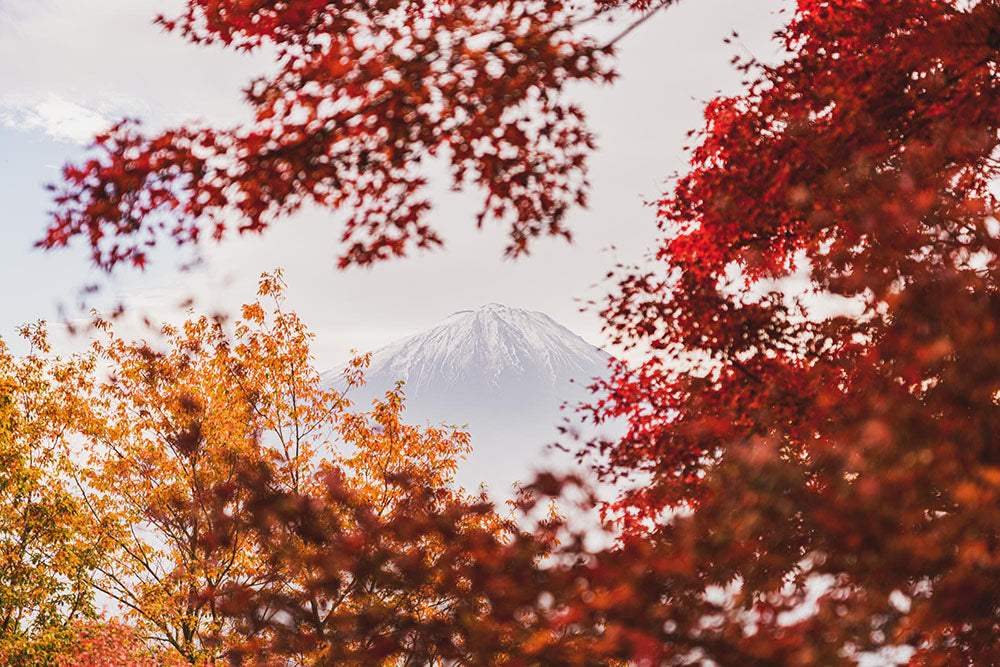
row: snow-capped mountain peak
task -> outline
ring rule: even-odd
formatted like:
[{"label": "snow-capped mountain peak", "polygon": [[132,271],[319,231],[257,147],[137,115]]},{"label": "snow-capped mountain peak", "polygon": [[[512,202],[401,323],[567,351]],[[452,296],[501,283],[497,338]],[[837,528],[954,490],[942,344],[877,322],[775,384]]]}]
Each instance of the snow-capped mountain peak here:
[{"label": "snow-capped mountain peak", "polygon": [[370,383],[381,379],[404,380],[407,394],[415,396],[429,390],[437,392],[447,387],[459,387],[492,393],[503,392],[511,381],[530,380],[552,389],[563,380],[586,381],[604,371],[608,355],[542,313],[491,303],[474,310],[457,311],[432,328],[399,340],[373,352],[372,363],[367,374]]},{"label": "snow-capped mountain peak", "polygon": [[[356,405],[365,407],[401,380],[404,384],[407,422],[466,424],[472,433],[473,452],[458,476],[469,487],[486,480],[502,490],[516,479],[530,479],[529,471],[541,461],[543,445],[558,438],[557,427],[567,414],[560,411],[561,404],[585,399],[591,379],[606,374],[609,355],[542,313],[490,302],[474,310],[462,310],[451,314],[436,325],[373,351],[364,386],[353,390],[351,396]],[[326,380],[334,386],[343,385],[339,370],[326,373]]]}]

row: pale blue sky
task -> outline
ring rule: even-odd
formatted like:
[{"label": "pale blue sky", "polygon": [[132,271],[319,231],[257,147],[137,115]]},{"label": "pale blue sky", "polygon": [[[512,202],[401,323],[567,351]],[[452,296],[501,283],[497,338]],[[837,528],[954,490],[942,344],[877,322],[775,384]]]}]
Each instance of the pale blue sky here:
[{"label": "pale blue sky", "polygon": [[[739,77],[728,61],[745,47],[762,57],[774,52],[767,38],[783,18],[774,13],[781,0],[687,0],[634,32],[621,46],[620,79],[614,86],[576,91],[599,135],[600,149],[591,160],[592,207],[571,214],[576,243],[547,240],[536,244],[532,257],[514,262],[502,260],[503,228],[475,231],[472,219],[478,198],[440,190],[433,219],[448,241],[445,249],[365,270],[335,271],[337,226],[328,211],[305,211],[259,238],[242,239],[219,248],[206,248],[207,270],[185,276],[175,271],[183,256],[167,247],[144,275],[125,269],[106,282],[105,299],[122,298],[159,316],[192,291],[205,309],[234,309],[250,296],[257,273],[280,266],[286,270],[290,301],[317,335],[316,354],[320,367],[334,366],[352,348],[369,349],[430,325],[454,311],[494,301],[545,312],[593,342],[602,345],[599,320],[593,313],[577,313],[577,298],[600,295],[602,288],[592,289],[615,260],[637,261],[655,236],[654,213],[641,202],[657,196],[670,173],[683,167],[685,132],[699,126],[702,104],[718,90],[737,90]],[[45,226],[49,200],[43,185],[58,177],[57,166],[82,153],[80,141],[95,125],[123,114],[139,115],[156,127],[196,117],[224,123],[238,121],[242,112],[238,91],[249,77],[268,64],[263,56],[248,57],[190,46],[150,25],[155,13],[176,10],[179,0],[0,0],[0,195],[5,203],[0,212],[0,336],[9,340],[16,325],[38,318],[55,319],[60,302],[73,309],[79,287],[95,279],[82,248],[43,254],[30,248]],[[742,34],[742,45],[724,45],[721,40],[735,28]],[[616,255],[602,251],[613,243]]]}]

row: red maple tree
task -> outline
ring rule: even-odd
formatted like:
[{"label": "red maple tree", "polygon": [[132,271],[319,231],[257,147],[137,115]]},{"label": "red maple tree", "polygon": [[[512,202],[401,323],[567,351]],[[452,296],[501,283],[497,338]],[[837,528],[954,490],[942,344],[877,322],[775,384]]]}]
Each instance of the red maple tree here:
[{"label": "red maple tree", "polygon": [[197,44],[220,44],[243,52],[267,47],[274,56],[278,72],[252,81],[244,94],[254,113],[250,123],[233,128],[212,128],[192,124],[147,137],[135,121],[124,121],[96,139],[95,155],[83,164],[66,166],[54,216],[41,247],[65,246],[74,236],[86,237],[95,263],[107,270],[123,260],[143,267],[148,249],[165,233],[181,244],[195,242],[205,233],[219,240],[232,225],[240,232],[258,232],[307,203],[345,211],[341,267],[402,255],[410,248],[441,245],[441,239],[427,221],[427,164],[435,160],[445,165],[455,188],[476,187],[484,194],[478,225],[491,217],[510,224],[508,255],[525,253],[531,238],[544,234],[570,237],[564,220],[569,207],[587,202],[586,157],[594,143],[582,112],[563,92],[573,82],[611,82],[615,38],[601,44],[581,27],[618,9],[619,1],[588,7],[563,0],[470,1],[396,0],[359,5],[338,0],[283,1],[191,0],[181,17],[157,19],[162,26]]},{"label": "red maple tree", "polygon": [[[651,268],[622,269],[603,313],[616,340],[654,351],[638,369],[621,366],[595,409],[599,417],[623,417],[631,424],[627,437],[604,448],[609,471],[652,478],[615,507],[637,531],[658,532],[666,509],[690,506],[695,512],[664,530],[688,530],[711,545],[698,561],[706,584],[740,583],[740,601],[724,621],[783,638],[803,629],[802,649],[839,648],[847,659],[860,649],[904,645],[916,650],[914,661],[930,664],[988,664],[1000,660],[996,615],[1000,605],[1000,518],[995,500],[1000,489],[997,444],[1000,433],[1000,293],[1000,232],[992,183],[997,176],[1000,10],[995,2],[801,0],[790,24],[777,36],[790,55],[781,64],[741,63],[753,81],[744,95],[711,101],[690,168],[660,203],[661,240]],[[807,273],[811,290],[851,300],[852,314],[823,319],[809,316],[809,298],[792,299],[775,283],[798,270]],[[814,615],[796,624],[779,613],[811,583],[824,582]]]}]

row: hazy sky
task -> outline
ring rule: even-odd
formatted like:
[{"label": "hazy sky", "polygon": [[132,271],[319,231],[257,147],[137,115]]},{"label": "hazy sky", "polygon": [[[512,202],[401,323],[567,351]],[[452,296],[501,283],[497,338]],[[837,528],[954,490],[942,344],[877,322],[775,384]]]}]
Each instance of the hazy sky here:
[{"label": "hazy sky", "polygon": [[[685,131],[699,127],[703,103],[720,91],[738,91],[739,76],[728,62],[735,53],[772,57],[771,33],[788,16],[777,13],[782,0],[685,0],[630,35],[620,48],[619,79],[613,86],[574,89],[598,135],[599,148],[591,160],[592,205],[569,216],[576,242],[536,241],[531,257],[515,261],[502,260],[505,229],[500,225],[477,232],[472,219],[479,201],[478,193],[452,194],[441,187],[432,219],[447,241],[446,248],[367,269],[335,270],[339,228],[328,211],[309,210],[280,223],[261,237],[233,239],[219,248],[205,247],[206,269],[184,275],[177,268],[186,255],[166,247],[144,274],[126,268],[103,280],[103,303],[121,298],[162,318],[172,305],[193,292],[204,310],[233,310],[251,296],[258,273],[278,267],[285,268],[290,302],[317,335],[315,351],[320,367],[331,367],[346,357],[349,348],[370,349],[433,324],[454,311],[494,301],[545,312],[594,343],[603,344],[597,315],[578,312],[577,299],[601,295],[600,280],[613,262],[639,260],[655,236],[654,214],[643,202],[660,194],[670,174],[684,167]],[[193,46],[152,26],[156,13],[172,14],[182,5],[178,0],[0,0],[0,250],[0,337],[10,341],[16,325],[40,318],[57,319],[59,303],[75,309],[79,287],[96,279],[83,248],[43,253],[30,248],[45,226],[49,200],[43,184],[57,180],[61,164],[82,154],[88,137],[122,115],[141,117],[149,126],[160,127],[196,118],[228,125],[247,114],[238,93],[247,81],[268,67],[267,58]],[[735,29],[742,40],[726,46],[721,40]]]}]

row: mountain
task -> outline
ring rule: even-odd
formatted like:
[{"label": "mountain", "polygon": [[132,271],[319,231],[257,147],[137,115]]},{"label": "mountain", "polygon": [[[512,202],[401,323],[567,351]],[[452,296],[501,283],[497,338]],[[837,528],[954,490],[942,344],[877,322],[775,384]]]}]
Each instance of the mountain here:
[{"label": "mountain", "polygon": [[[400,380],[404,382],[407,421],[416,424],[466,424],[472,434],[473,452],[459,471],[459,481],[472,489],[483,482],[498,496],[508,496],[512,482],[530,480],[533,469],[568,465],[568,457],[551,455],[546,445],[556,440],[569,445],[556,429],[565,416],[574,417],[559,407],[565,402],[574,403],[589,396],[586,388],[594,378],[606,374],[609,355],[544,314],[492,303],[473,310],[457,311],[430,329],[407,337],[374,351],[364,387],[350,393],[356,405],[366,406]],[[325,374],[326,381],[333,386],[343,386],[339,369]]]}]

